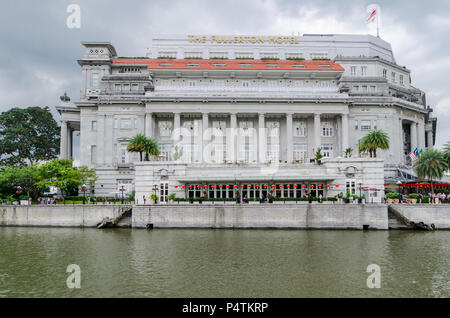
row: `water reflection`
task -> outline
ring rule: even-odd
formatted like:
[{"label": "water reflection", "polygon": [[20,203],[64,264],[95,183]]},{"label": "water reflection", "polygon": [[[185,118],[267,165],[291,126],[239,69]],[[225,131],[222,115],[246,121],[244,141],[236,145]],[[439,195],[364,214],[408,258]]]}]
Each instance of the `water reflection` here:
[{"label": "water reflection", "polygon": [[[449,232],[441,231],[432,233],[397,231],[368,231],[233,230],[120,230],[22,228],[0,228],[0,297],[351,297],[449,297]],[[69,290],[66,285],[66,267],[70,264],[79,264],[82,271],[82,288],[78,290]],[[382,272],[382,289],[368,289],[366,285],[368,264],[379,264]]]}]

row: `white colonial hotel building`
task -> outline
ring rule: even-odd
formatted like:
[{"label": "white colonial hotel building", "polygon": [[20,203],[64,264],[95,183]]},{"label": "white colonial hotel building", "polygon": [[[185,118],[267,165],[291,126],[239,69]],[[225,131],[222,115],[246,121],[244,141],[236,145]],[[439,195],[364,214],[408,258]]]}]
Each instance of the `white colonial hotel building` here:
[{"label": "white colonial hotel building", "polygon": [[[379,38],[368,35],[332,35],[324,34],[293,37],[195,35],[154,38],[146,57],[130,58],[119,57],[111,43],[85,42],[86,54],[78,62],[81,67],[82,83],[80,100],[72,103],[66,98],[58,109],[61,115],[61,157],[72,157],[72,137],[75,130],[80,132],[80,163],[96,169],[99,178],[91,191],[97,195],[112,196],[123,186],[129,191],[135,189],[138,203],[157,189],[161,202],[167,201],[167,195],[174,192],[177,196],[233,198],[236,185],[243,197],[265,197],[272,188],[273,195],[288,198],[305,196],[308,190],[314,195],[333,195],[348,190],[359,195],[360,190],[375,201],[380,201],[385,183],[414,178],[408,154],[416,148],[424,149],[435,144],[436,119],[431,117],[432,110],[427,106],[424,92],[412,86],[410,70],[396,63],[390,44]],[[390,138],[390,150],[378,152],[379,159],[360,157],[357,151],[360,138],[375,128],[386,131]],[[139,154],[126,152],[128,140],[139,133],[158,139],[162,156],[149,162],[139,162]],[[325,158],[322,165],[314,164],[315,152],[320,147]],[[346,148],[354,148],[352,158],[343,158]]]}]

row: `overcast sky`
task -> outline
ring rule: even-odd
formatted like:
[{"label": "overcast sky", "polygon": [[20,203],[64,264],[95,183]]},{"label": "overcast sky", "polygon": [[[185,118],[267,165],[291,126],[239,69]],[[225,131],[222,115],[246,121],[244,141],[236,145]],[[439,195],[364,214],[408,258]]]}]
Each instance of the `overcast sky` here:
[{"label": "overcast sky", "polygon": [[[373,1],[234,0],[181,0],[177,1],[165,0],[129,1],[105,0],[42,0],[38,1],[24,0],[2,0],[0,15],[0,112],[12,107],[47,106],[54,108],[63,92],[67,91],[72,100],[78,100],[81,80],[80,68],[76,61],[85,53],[80,41],[109,41],[115,46],[119,56],[144,56],[153,36],[168,34],[227,34],[290,35],[294,33],[336,33],[365,34],[370,32],[365,22],[366,8]],[[434,114],[438,119],[438,147],[450,140],[450,79],[450,44],[448,40],[450,27],[450,1],[391,1],[377,1],[382,10],[381,37],[391,43],[397,63],[412,70],[412,84],[427,93],[428,104],[434,109]],[[81,29],[69,29],[66,25],[68,5],[74,3],[81,6]]]}]

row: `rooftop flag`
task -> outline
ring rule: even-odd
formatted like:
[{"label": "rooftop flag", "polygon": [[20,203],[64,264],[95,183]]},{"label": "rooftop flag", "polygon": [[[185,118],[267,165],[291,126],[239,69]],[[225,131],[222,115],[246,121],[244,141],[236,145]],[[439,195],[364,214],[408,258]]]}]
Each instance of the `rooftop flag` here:
[{"label": "rooftop flag", "polygon": [[366,10],[368,15],[367,16],[366,20],[367,24],[369,24],[376,21],[377,25],[377,35],[379,38],[379,32],[380,20],[381,12],[380,8],[378,4],[370,4],[367,8]]}]

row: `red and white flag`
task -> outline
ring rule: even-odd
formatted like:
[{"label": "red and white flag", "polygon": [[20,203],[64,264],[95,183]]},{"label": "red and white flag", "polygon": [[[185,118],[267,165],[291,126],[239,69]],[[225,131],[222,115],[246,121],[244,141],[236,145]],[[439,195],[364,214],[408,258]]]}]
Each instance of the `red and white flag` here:
[{"label": "red and white flag", "polygon": [[377,36],[379,36],[380,23],[381,17],[381,10],[379,5],[377,4],[371,4],[367,7],[366,11],[367,13],[366,22],[367,24],[371,24],[372,22],[376,22]]},{"label": "red and white flag", "polygon": [[369,10],[369,15],[366,22],[369,23],[374,22],[377,17],[377,8],[373,8],[375,9],[369,9],[368,12]]}]

